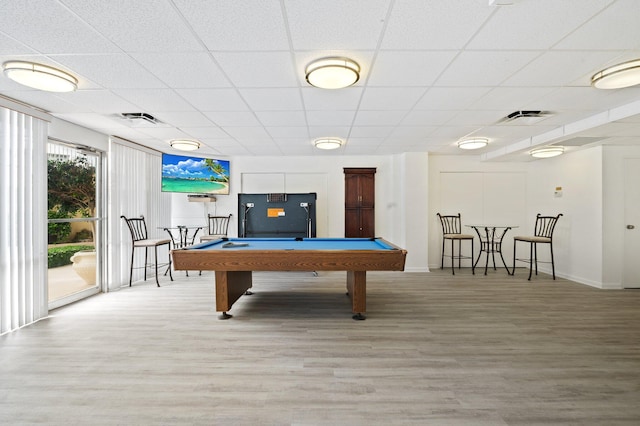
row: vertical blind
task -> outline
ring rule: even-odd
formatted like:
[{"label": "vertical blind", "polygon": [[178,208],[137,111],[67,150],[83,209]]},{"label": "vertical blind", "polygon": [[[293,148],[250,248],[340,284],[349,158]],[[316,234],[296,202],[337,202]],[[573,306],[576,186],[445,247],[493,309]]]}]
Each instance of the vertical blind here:
[{"label": "vertical blind", "polygon": [[[149,238],[167,238],[167,233],[160,228],[169,226],[171,218],[171,195],[161,192],[161,154],[127,142],[118,138],[112,137],[110,142],[108,168],[108,235],[107,248],[109,260],[108,288],[112,290],[128,284],[132,245],[129,230],[120,216],[133,217],[145,216]],[[135,266],[144,265],[144,250],[136,250]],[[133,281],[143,278],[143,269],[134,270]],[[166,252],[160,251],[159,256],[166,257]]]},{"label": "vertical blind", "polygon": [[33,322],[47,315],[47,199],[46,150],[48,123],[44,120],[0,106],[0,334],[6,333]]}]

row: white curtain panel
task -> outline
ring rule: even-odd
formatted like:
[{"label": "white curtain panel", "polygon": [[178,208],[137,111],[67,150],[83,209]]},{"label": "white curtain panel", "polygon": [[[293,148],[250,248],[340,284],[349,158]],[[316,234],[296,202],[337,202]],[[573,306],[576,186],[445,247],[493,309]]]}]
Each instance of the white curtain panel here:
[{"label": "white curtain panel", "polygon": [[10,332],[47,316],[47,172],[46,153],[48,122],[40,118],[0,106],[0,334]]}]

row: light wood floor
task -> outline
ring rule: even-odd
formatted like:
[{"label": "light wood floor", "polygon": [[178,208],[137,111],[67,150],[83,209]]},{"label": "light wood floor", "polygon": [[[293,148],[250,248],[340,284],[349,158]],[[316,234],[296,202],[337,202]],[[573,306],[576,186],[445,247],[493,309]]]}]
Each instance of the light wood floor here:
[{"label": "light wood floor", "polygon": [[52,313],[50,318],[0,338],[0,424],[152,425],[508,425],[640,425],[640,290],[605,291],[542,275],[527,281],[524,269],[511,278],[503,271],[472,275],[465,269],[453,277],[448,270],[428,273],[368,273],[368,320],[352,321],[349,301],[344,292],[345,273],[254,273],[254,296],[243,296],[230,311],[235,317],[227,321],[218,320],[214,308],[213,273],[174,274],[176,281],[161,280],[161,289],[151,280],[117,292],[99,295]]}]

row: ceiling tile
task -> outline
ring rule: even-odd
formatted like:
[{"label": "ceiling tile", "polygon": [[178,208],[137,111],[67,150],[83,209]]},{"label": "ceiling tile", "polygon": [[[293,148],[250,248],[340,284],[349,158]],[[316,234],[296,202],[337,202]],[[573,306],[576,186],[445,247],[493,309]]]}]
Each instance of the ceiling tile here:
[{"label": "ceiling tile", "polygon": [[338,108],[342,110],[356,110],[362,97],[363,89],[358,87],[351,87],[340,90],[325,90],[317,88],[309,88],[301,89],[304,103],[304,107],[308,110],[334,110]]},{"label": "ceiling tile", "polygon": [[248,107],[243,99],[235,89],[176,89],[176,92],[181,95],[184,99],[194,107],[201,111],[248,111]]},{"label": "ceiling tile", "polygon": [[388,88],[367,88],[363,95],[360,107],[363,110],[408,110],[412,108],[424,93],[426,89],[420,88],[398,88],[394,89]]},{"label": "ceiling tile", "polygon": [[173,139],[180,139],[187,138],[190,136],[188,134],[177,128],[172,127],[168,129],[160,127],[147,127],[138,129],[140,132],[149,136],[160,140],[169,141]]},{"label": "ceiling tile", "polygon": [[350,1],[336,0],[310,1],[286,0],[284,2],[291,34],[292,43],[295,50],[322,50],[329,46],[333,49],[362,50],[375,49],[378,44],[391,0],[354,0]]},{"label": "ceiling tile", "polygon": [[190,111],[195,112],[194,108],[178,94],[173,89],[144,89],[136,90],[132,89],[126,90],[118,90],[113,91],[124,99],[137,106],[142,111],[121,111],[124,112],[146,112],[154,115],[158,112],[169,111]]},{"label": "ceiling tile", "polygon": [[222,127],[233,126],[246,126],[253,127],[260,126],[261,124],[252,112],[232,111],[213,111],[204,113],[207,117],[217,125]]},{"label": "ceiling tile", "polygon": [[402,120],[402,126],[433,126],[442,125],[450,121],[457,111],[449,110],[440,111],[426,110],[413,110],[406,114]]},{"label": "ceiling tile", "polygon": [[190,53],[140,53],[132,54],[132,57],[164,83],[173,88],[209,88],[230,87],[231,85],[228,79],[223,73],[214,61],[210,54],[206,52],[194,52]]},{"label": "ceiling tile", "polygon": [[80,111],[89,111],[106,114],[136,111],[138,109],[135,105],[112,92],[107,90],[80,90],[73,92],[59,94],[59,97],[65,99],[65,101],[72,103],[77,106]]},{"label": "ceiling tile", "polygon": [[306,121],[304,112],[301,110],[297,111],[257,111],[256,115],[260,123],[265,126],[306,126]]},{"label": "ceiling tile", "polygon": [[208,0],[173,0],[181,14],[185,16],[198,36],[210,51],[229,51],[233,50],[242,51],[289,50],[289,45],[281,8],[280,2],[269,0],[218,0],[213,3]]},{"label": "ceiling tile", "polygon": [[[578,27],[564,39],[555,44],[555,48],[563,50],[568,49],[591,50],[615,50],[640,49],[640,27],[637,22],[640,15],[640,3],[636,0],[617,0],[596,2],[603,5],[603,10],[583,25]],[[579,1],[579,9],[583,9],[583,2]],[[604,7],[610,3],[610,7]]]},{"label": "ceiling tile", "polygon": [[346,138],[349,134],[350,130],[350,126],[329,126],[326,125],[322,126],[309,126],[309,135],[311,139],[315,139],[323,137],[331,137]]},{"label": "ceiling tile", "polygon": [[314,126],[325,125],[350,126],[354,121],[355,111],[333,110],[335,111],[308,111],[306,115],[309,125]]},{"label": "ceiling tile", "polygon": [[552,48],[557,42],[571,33],[573,29],[582,25],[596,13],[600,11],[609,0],[538,0],[534,1],[519,1],[512,6],[504,7],[495,7],[495,12],[488,21],[474,37],[466,47],[467,49],[488,50],[531,50],[535,49],[544,50]]},{"label": "ceiling tile", "polygon": [[385,138],[389,136],[395,128],[392,126],[384,126],[356,126],[352,127],[349,138]]},{"label": "ceiling tile", "polygon": [[[561,51],[551,51],[540,56],[520,70],[504,81],[503,85],[512,87],[523,86],[541,86],[546,87],[555,86],[557,87],[571,85],[577,83],[586,86],[590,86],[590,78],[594,73],[598,71],[600,65],[611,59],[612,54],[607,52],[587,51],[573,52]],[[584,70],[591,70],[588,75],[584,75]]]},{"label": "ceiling tile", "polygon": [[[167,1],[137,0],[133,3],[127,0],[92,1],[80,0],[64,0],[65,5],[69,7],[86,22],[114,43],[125,52],[179,52],[204,50],[204,48],[193,35],[188,26],[183,22],[171,3]],[[58,23],[57,28],[65,28]]]},{"label": "ceiling tile", "polygon": [[404,126],[393,129],[393,130],[389,135],[390,139],[399,140],[405,142],[409,140],[414,141],[420,141],[424,140],[432,134],[437,127],[431,126]]},{"label": "ceiling tile", "polygon": [[462,49],[494,10],[487,6],[487,1],[439,1],[405,0],[394,2],[394,6],[388,21],[381,47],[383,49],[398,49],[407,50],[428,49],[435,50]]},{"label": "ceiling tile", "polygon": [[455,87],[433,87],[428,90],[421,98],[415,106],[415,110],[454,110],[465,109],[475,101],[491,90],[489,87],[465,87],[461,88]]},{"label": "ceiling tile", "polygon": [[229,135],[245,144],[254,142],[257,143],[261,140],[271,140],[269,135],[263,127],[236,127],[227,126],[225,129]]},{"label": "ceiling tile", "polygon": [[216,52],[215,58],[225,73],[236,87],[243,88],[282,87],[298,87],[299,78],[295,73],[295,66],[292,62],[291,55],[287,52],[266,52],[226,53]]},{"label": "ceiling tile", "polygon": [[0,31],[36,51],[45,54],[115,53],[120,51],[117,47],[89,26],[68,9],[56,1],[44,0],[31,0],[27,1],[3,1],[0,16]]},{"label": "ceiling tile", "polygon": [[300,139],[309,140],[309,135],[308,128],[305,126],[275,126],[273,127],[269,126],[265,126],[267,131],[275,140],[279,140],[283,138],[287,139],[296,138],[292,140],[302,140]]},{"label": "ceiling tile", "polygon": [[240,94],[251,108],[256,111],[293,111],[302,109],[301,95],[299,89],[295,88],[286,89],[280,88],[278,89],[239,89]]},{"label": "ceiling tile", "polygon": [[163,122],[168,123],[174,126],[183,128],[190,127],[213,127],[215,126],[205,115],[198,111],[174,111],[172,112],[162,112],[157,114],[156,118]]},{"label": "ceiling tile", "polygon": [[[4,55],[6,54],[18,56],[25,55],[33,55],[37,53],[36,51],[32,49],[20,42],[0,33],[0,55]],[[1,18],[0,22],[2,22]]]},{"label": "ceiling tile", "polygon": [[[557,89],[550,87],[498,87],[490,90],[485,95],[465,107],[465,109],[485,109],[502,112],[506,114],[519,110],[526,110],[529,105],[534,101],[545,97]],[[543,107],[543,111],[549,107]]]},{"label": "ceiling tile", "polygon": [[436,83],[437,86],[478,86],[482,87],[493,86],[497,86],[527,64],[537,57],[540,53],[532,51],[464,51],[458,56]]},{"label": "ceiling tile", "polygon": [[203,127],[180,126],[181,130],[188,134],[192,137],[200,140],[209,139],[226,139],[230,136],[220,128],[215,126]]},{"label": "ceiling tile", "polygon": [[381,51],[376,60],[375,64],[371,69],[368,81],[368,86],[428,86],[432,84],[452,60],[455,56],[455,52],[451,51],[429,52],[420,51],[416,52],[396,51]]},{"label": "ceiling tile", "polygon": [[77,74],[85,76],[99,85],[104,88],[111,89],[118,89],[125,88],[129,89],[152,88],[163,88],[167,86],[159,80],[151,73],[131,58],[123,54],[109,54],[107,55],[61,55],[55,56],[55,59]]},{"label": "ceiling tile", "polygon": [[72,113],[68,114],[60,113],[56,113],[55,116],[61,119],[90,128],[113,129],[127,128],[128,127],[125,120],[114,116],[106,116],[102,114],[90,113]]},{"label": "ceiling tile", "polygon": [[354,121],[353,122],[354,126],[397,126],[406,115],[406,111],[366,111],[362,110],[357,113]]}]

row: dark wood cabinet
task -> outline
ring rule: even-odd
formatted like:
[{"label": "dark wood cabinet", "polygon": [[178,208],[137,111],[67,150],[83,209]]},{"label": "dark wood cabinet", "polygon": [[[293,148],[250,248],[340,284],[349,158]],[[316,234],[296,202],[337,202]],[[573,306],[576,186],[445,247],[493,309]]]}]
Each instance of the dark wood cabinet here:
[{"label": "dark wood cabinet", "polygon": [[375,168],[344,168],[345,180],[345,237],[375,237]]}]

